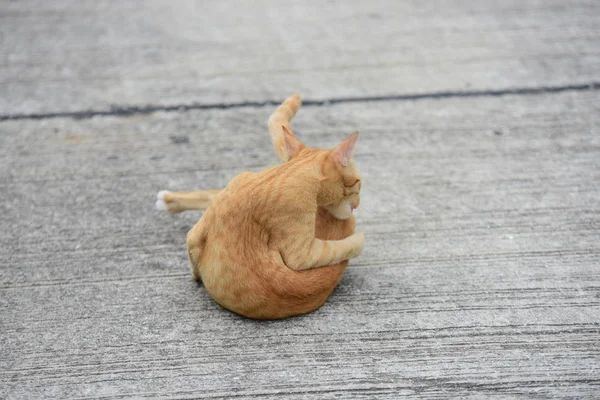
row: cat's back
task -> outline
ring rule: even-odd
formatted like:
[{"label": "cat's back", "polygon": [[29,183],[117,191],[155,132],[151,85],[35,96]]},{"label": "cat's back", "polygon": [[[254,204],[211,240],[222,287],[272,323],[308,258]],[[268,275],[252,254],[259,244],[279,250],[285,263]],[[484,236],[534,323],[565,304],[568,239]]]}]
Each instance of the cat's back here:
[{"label": "cat's back", "polygon": [[204,249],[198,261],[200,275],[205,287],[217,302],[228,309],[237,310],[257,301],[256,295],[262,298],[268,295],[261,277],[261,270],[273,260],[269,250],[262,223],[258,222],[260,213],[261,195],[265,188],[264,183],[261,179],[261,173],[243,172],[232,179],[229,183],[213,200],[211,206],[207,209],[200,222],[203,226],[205,242]]},{"label": "cat's back", "polygon": [[241,210],[246,209],[255,198],[254,194],[258,185],[257,178],[258,173],[246,171],[239,174],[230,180],[226,187],[215,197],[207,211],[208,212],[222,216],[226,215],[233,216],[238,214]]},{"label": "cat's back", "polygon": [[248,214],[257,215],[263,213],[270,216],[282,206],[286,208],[290,205],[290,199],[298,200],[298,193],[308,194],[311,190],[306,177],[307,173],[305,168],[295,166],[291,161],[259,172],[243,172],[234,177],[214,201],[214,210],[221,215]]},{"label": "cat's back", "polygon": [[278,174],[278,166],[259,172],[243,172],[234,177],[222,191],[214,198],[212,203],[203,216],[208,241],[223,248],[219,253],[218,262],[223,263],[231,263],[238,260],[239,256],[248,256],[252,253],[254,260],[262,252],[267,251],[267,237],[276,216],[289,213],[281,205],[286,203],[281,193],[286,192],[286,188],[274,179]]}]

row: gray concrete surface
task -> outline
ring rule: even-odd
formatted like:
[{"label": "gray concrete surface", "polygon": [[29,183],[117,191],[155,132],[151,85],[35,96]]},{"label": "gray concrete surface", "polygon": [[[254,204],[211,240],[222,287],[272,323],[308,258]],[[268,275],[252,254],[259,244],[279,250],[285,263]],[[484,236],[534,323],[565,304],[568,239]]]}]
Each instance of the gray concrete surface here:
[{"label": "gray concrete surface", "polygon": [[[2,2],[0,8],[0,214],[0,399],[124,398],[347,398],[598,398],[600,394],[600,71],[599,2],[433,2],[303,3],[267,2],[254,6],[222,2],[210,7],[190,2]],[[304,106],[293,125],[301,140],[314,147],[332,146],[355,129],[362,131],[356,158],[364,178],[363,203],[358,212],[358,229],[365,233],[367,245],[326,305],[312,315],[276,322],[252,322],[220,309],[189,276],[184,235],[201,213],[166,216],[152,209],[156,190],[180,190],[222,187],[236,173],[276,164],[265,125],[272,107],[244,102],[277,102],[293,91],[310,100],[354,100]]]},{"label": "gray concrete surface", "polygon": [[585,84],[598,78],[599,3],[593,0],[583,1],[462,0],[458,1],[388,0],[307,2],[271,0],[242,5],[232,0],[219,0],[218,5],[211,2],[178,1],[176,6],[170,1],[54,1],[3,1],[0,16],[0,37],[2,41],[0,114],[56,113],[85,110],[108,110],[115,106],[211,104],[280,100],[295,91],[310,99],[391,95],[448,91]]}]

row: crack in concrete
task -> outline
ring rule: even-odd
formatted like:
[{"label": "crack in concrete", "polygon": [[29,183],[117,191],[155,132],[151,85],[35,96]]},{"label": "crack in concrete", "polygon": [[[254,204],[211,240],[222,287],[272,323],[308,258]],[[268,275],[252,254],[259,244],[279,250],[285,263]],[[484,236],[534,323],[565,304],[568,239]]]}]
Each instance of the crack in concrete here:
[{"label": "crack in concrete", "polygon": [[[306,99],[302,103],[303,107],[313,107],[324,106],[345,103],[398,101],[416,101],[426,99],[462,98],[479,97],[495,97],[511,95],[525,95],[548,94],[570,91],[600,90],[600,82],[589,82],[591,83],[557,86],[550,86],[497,89],[493,90],[447,91],[392,95],[355,97],[344,97],[319,100]],[[59,112],[0,115],[0,121],[21,120],[36,120],[62,118],[85,119],[100,116],[127,116],[145,114],[150,114],[156,112],[184,112],[194,110],[229,109],[249,107],[258,108],[275,106],[279,105],[281,101],[270,100],[259,102],[220,103],[206,104],[196,103],[175,105],[115,106],[107,110],[90,110]]]}]

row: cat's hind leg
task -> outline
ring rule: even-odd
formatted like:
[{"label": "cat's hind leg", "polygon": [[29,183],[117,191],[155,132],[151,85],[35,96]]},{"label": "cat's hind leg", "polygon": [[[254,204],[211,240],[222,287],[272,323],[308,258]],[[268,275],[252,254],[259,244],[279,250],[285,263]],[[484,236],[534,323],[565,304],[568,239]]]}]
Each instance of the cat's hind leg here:
[{"label": "cat's hind leg", "polygon": [[155,205],[158,210],[165,211],[174,214],[189,210],[204,210],[208,208],[214,198],[221,190],[205,190],[203,191],[178,192],[162,191],[158,192]]},{"label": "cat's hind leg", "polygon": [[202,217],[190,230],[187,235],[187,243],[188,255],[191,266],[191,271],[193,279],[197,281],[201,280],[200,267],[202,256],[202,252],[206,242],[206,238],[205,221]]}]

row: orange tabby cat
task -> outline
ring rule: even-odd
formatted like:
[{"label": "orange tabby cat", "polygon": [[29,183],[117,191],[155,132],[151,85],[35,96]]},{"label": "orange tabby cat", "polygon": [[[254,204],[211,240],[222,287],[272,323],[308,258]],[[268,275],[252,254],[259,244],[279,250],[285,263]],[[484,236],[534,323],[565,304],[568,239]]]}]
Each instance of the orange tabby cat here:
[{"label": "orange tabby cat", "polygon": [[160,192],[157,207],[176,213],[191,209],[207,209],[201,219],[188,233],[187,244],[194,279],[202,279],[205,287],[217,303],[232,311],[250,318],[263,319],[277,319],[311,312],[323,304],[340,280],[350,258],[356,257],[362,252],[364,240],[362,234],[354,233],[355,221],[351,211],[359,205],[360,176],[351,157],[359,133],[353,134],[333,150],[318,150],[306,148],[290,131],[289,122],[300,106],[300,98],[296,95],[287,99],[273,114],[269,120],[269,129],[275,150],[284,164],[256,173],[244,172],[232,179],[225,189],[193,192]]}]

